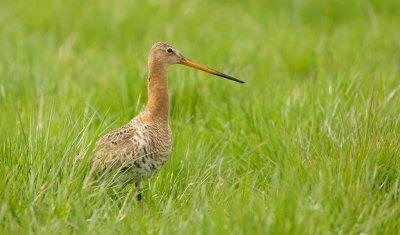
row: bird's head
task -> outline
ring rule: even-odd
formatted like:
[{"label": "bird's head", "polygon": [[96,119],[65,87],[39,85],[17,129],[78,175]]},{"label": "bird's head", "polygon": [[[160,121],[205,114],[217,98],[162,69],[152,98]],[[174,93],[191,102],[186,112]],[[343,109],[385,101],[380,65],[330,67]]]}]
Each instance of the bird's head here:
[{"label": "bird's head", "polygon": [[149,56],[152,60],[157,61],[157,63],[167,65],[176,64],[180,62],[182,57],[179,52],[175,48],[168,44],[164,42],[156,42],[152,47]]},{"label": "bird's head", "polygon": [[181,64],[200,70],[204,71],[208,73],[228,79],[240,83],[245,83],[242,81],[229,75],[220,72],[213,69],[208,68],[204,66],[194,62],[188,59],[179,53],[179,51],[172,46],[164,42],[156,42],[152,47],[150,51],[149,58],[149,63],[155,63],[159,66],[166,66],[174,64]]}]

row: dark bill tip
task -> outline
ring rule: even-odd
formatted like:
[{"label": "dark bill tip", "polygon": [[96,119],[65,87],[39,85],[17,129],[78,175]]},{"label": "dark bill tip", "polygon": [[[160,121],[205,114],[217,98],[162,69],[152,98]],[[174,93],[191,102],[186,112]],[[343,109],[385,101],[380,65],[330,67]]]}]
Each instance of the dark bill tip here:
[{"label": "dark bill tip", "polygon": [[241,80],[231,76],[215,70],[212,71],[214,71],[214,75],[216,75],[227,79],[230,80],[237,82],[242,84],[245,83],[245,82]]}]

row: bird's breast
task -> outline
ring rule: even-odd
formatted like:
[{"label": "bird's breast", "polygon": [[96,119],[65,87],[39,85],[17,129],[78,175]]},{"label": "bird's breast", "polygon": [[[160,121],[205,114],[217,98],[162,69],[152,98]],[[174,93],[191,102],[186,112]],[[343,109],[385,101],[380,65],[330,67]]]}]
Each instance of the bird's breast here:
[{"label": "bird's breast", "polygon": [[171,132],[169,126],[163,126],[156,123],[148,123],[143,125],[140,131],[136,135],[131,138],[132,143],[138,144],[138,149],[140,153],[138,158],[135,160],[134,164],[137,171],[142,173],[146,176],[150,176],[159,169],[165,164],[172,150],[172,139]]}]

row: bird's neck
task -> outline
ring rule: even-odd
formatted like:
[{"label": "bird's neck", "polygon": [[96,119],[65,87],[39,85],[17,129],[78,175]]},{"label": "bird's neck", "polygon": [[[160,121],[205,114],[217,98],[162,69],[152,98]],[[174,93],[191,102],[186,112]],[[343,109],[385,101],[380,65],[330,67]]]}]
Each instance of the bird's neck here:
[{"label": "bird's neck", "polygon": [[148,100],[146,110],[150,118],[155,119],[165,120],[168,124],[169,101],[168,90],[167,69],[167,65],[161,63],[157,63],[157,61],[150,61],[148,65],[149,69],[148,80]]}]

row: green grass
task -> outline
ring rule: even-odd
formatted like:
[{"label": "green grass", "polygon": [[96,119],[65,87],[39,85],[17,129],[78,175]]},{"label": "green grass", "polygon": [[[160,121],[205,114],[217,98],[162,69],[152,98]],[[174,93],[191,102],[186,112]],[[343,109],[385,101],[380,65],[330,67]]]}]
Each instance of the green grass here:
[{"label": "green grass", "polygon": [[[290,234],[400,234],[400,3],[396,0],[378,1],[310,1],[187,1],[177,4],[167,1],[66,1],[55,0],[29,1],[2,0],[0,11],[0,234],[83,234],[87,233],[106,234]],[[93,144],[99,136],[126,123],[144,107],[146,100],[147,53],[153,43],[161,40],[169,42],[189,58],[244,80],[247,84],[241,85],[178,65],[170,67],[169,86],[171,101],[170,122],[174,138],[173,153],[165,167],[156,176],[144,182],[144,200],[139,203],[135,200],[135,187],[129,186],[111,193],[105,183],[87,184],[87,164],[74,165],[74,157],[81,150]]]}]

